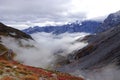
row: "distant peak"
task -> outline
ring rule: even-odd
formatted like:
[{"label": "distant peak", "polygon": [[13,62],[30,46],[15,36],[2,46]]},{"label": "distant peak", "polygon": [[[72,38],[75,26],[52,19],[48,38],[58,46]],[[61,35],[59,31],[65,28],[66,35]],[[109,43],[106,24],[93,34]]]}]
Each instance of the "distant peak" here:
[{"label": "distant peak", "polygon": [[120,10],[114,13],[112,14],[115,16],[120,16]]}]

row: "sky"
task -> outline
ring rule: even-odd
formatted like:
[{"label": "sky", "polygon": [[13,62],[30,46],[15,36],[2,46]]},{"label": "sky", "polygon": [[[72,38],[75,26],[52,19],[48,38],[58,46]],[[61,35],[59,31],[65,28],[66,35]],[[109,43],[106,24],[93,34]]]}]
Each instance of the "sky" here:
[{"label": "sky", "polygon": [[0,0],[0,22],[4,22],[3,23],[14,27],[19,29],[23,29],[28,27],[31,26],[40,25],[38,26],[51,25],[59,25],[64,24],[68,22],[73,22],[76,20],[83,21],[81,20],[92,19],[104,19],[108,14],[113,13],[120,10],[120,4],[119,6],[120,0]]}]

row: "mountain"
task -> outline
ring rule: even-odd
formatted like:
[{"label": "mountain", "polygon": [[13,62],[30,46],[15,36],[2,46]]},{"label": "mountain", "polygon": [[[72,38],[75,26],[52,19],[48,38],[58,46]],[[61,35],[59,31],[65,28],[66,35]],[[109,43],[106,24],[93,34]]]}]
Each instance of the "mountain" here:
[{"label": "mountain", "polygon": [[98,32],[106,31],[108,29],[112,27],[114,27],[118,25],[119,23],[120,25],[120,11],[116,11],[118,12],[112,13],[109,15],[108,16],[104,21],[102,25],[99,27]]},{"label": "mountain", "polygon": [[65,65],[61,66],[63,67],[57,68],[57,69],[61,71],[66,71],[66,72],[78,70],[79,68],[79,70],[84,69],[82,70],[86,69],[90,69],[99,68],[106,66],[110,64],[113,64],[120,65],[120,24],[118,25],[113,27],[108,30],[98,34],[90,37],[87,39],[85,40],[89,42],[89,44],[85,47],[76,51],[72,54],[68,56],[68,59],[69,63]]},{"label": "mountain", "polygon": [[[82,78],[73,76],[66,73],[62,73],[57,71],[53,71],[47,70],[41,68],[31,67],[33,66],[28,66],[19,62],[15,60],[14,61],[14,57],[18,54],[13,51],[20,45],[13,47],[15,48],[14,50],[10,50],[1,40],[0,42],[0,80],[85,80]],[[31,36],[18,30],[7,26],[1,23],[0,24],[0,35],[1,39],[4,37],[6,38],[4,39],[8,39],[7,37],[16,39],[16,43],[18,41],[19,43],[19,39],[23,39],[27,41],[29,39],[33,40]],[[28,47],[20,46],[23,48],[29,49],[28,48]],[[11,42],[13,41],[8,41]],[[9,43],[8,44],[9,46]]]},{"label": "mountain", "polygon": [[60,26],[50,26],[38,27],[40,26],[31,27],[27,29],[26,29],[22,31],[28,34],[32,34],[38,32],[44,32],[56,34],[61,34],[67,32],[72,33],[79,32],[94,33],[95,33],[98,28],[101,24],[101,22],[93,21],[92,21],[88,20],[90,21],[85,21],[81,22],[77,21],[72,23]]},{"label": "mountain", "polygon": [[40,26],[30,27],[28,28],[23,30],[23,32],[27,33],[28,34],[32,34],[38,32],[44,32],[56,34],[61,34],[67,32],[71,33],[80,32],[84,32],[94,34],[94,33],[98,33],[108,30],[106,29],[110,29],[110,28],[115,26],[119,24],[120,22],[120,11],[113,13],[109,15],[108,16],[103,22],[101,22],[89,20],[81,22],[77,21],[69,24],[58,26],[50,26],[38,27]]},{"label": "mountain", "polygon": [[16,38],[25,39],[31,39],[33,38],[29,35],[25,33],[11,27],[7,26],[2,23],[0,23],[0,36],[8,36]]}]

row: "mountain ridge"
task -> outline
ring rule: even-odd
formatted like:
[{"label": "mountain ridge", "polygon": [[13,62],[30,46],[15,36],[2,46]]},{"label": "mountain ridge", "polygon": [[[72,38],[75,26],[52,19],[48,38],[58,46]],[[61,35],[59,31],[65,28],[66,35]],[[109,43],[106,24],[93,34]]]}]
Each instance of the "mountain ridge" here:
[{"label": "mountain ridge", "polygon": [[28,28],[23,30],[23,32],[27,33],[28,34],[32,34],[38,32],[44,32],[56,34],[61,34],[66,32],[70,33],[81,32],[91,33],[95,33],[97,28],[101,25],[101,22],[89,20],[87,21],[80,22],[78,21],[64,25],[58,26],[50,26],[38,27],[40,26],[30,27]]},{"label": "mountain ridge", "polygon": [[16,38],[27,39],[31,39],[33,38],[29,35],[25,33],[11,27],[7,26],[2,23],[0,23],[0,35],[3,36],[8,36]]},{"label": "mountain ridge", "polygon": [[120,14],[119,16],[120,11],[117,11],[117,12],[109,14],[106,19],[102,22],[97,21],[93,20],[87,20],[80,22],[78,21],[64,25],[58,26],[48,26],[40,27],[38,26],[30,27],[26,29],[22,30],[24,32],[28,34],[31,34],[39,32],[43,32],[57,34],[61,34],[66,32],[70,33],[83,32],[94,34],[99,33],[105,31],[106,31],[106,30],[118,25],[120,22]]}]

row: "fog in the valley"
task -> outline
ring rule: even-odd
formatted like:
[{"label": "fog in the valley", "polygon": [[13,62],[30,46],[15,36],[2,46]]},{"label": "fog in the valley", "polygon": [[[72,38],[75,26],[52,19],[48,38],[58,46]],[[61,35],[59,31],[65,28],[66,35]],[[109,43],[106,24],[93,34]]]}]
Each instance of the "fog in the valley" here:
[{"label": "fog in the valley", "polygon": [[[2,37],[2,43],[8,47],[8,48],[13,50],[16,54],[15,58],[14,59],[24,64],[37,67],[41,67],[47,69],[53,65],[56,60],[56,56],[54,55],[60,55],[65,57],[69,54],[74,52],[74,51],[82,48],[89,44],[85,42],[80,42],[76,40],[80,39],[79,40],[83,38],[85,35],[89,35],[86,33],[75,33],[69,34],[71,33],[66,33],[58,35],[54,35],[51,33],[36,33],[31,35],[34,39],[35,40],[30,40],[16,39],[8,37]],[[81,70],[77,70],[71,73],[73,75],[82,77],[80,76],[82,76],[87,80],[119,80],[120,78],[119,73],[120,71],[117,66],[114,65],[116,64],[112,64],[105,67],[99,69],[87,70],[85,71]]]},{"label": "fog in the valley", "polygon": [[16,54],[15,60],[16,60],[24,64],[26,64],[32,66],[40,67],[45,68],[52,66],[55,60],[56,60],[55,55],[59,55],[58,54],[62,56],[65,56],[70,53],[87,45],[87,43],[86,43],[75,41],[80,38],[82,39],[85,35],[89,35],[86,33],[77,33],[69,34],[71,33],[66,33],[59,35],[54,35],[51,33],[35,33],[37,34],[32,34],[33,39],[34,37],[34,41],[32,40],[26,40],[20,39],[22,40],[16,39],[18,40],[8,37],[2,37],[2,40],[3,44],[7,46],[8,48],[13,50]]}]

